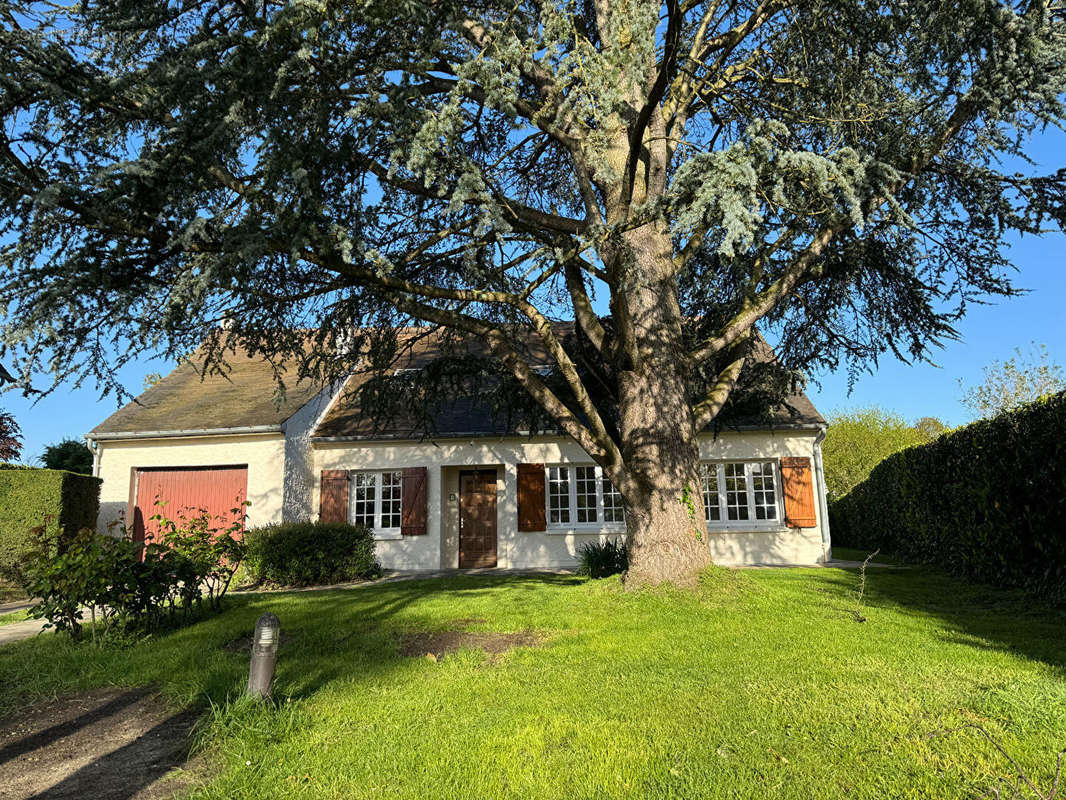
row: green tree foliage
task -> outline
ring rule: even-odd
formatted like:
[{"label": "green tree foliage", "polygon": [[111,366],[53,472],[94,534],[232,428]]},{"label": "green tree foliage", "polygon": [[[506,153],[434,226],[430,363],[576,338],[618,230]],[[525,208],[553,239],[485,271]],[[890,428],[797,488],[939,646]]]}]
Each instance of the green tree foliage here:
[{"label": "green tree foliage", "polygon": [[146,391],[154,386],[161,381],[164,376],[160,373],[152,372],[153,373],[148,373],[144,376],[142,386],[143,390]]},{"label": "green tree foliage", "polygon": [[967,386],[960,380],[959,384],[962,391],[962,402],[976,418],[991,417],[1066,389],[1066,377],[1061,366],[1051,361],[1046,345],[1033,343],[1028,354],[1016,347],[1014,357],[1001,361],[995,361],[983,368],[984,380],[978,384]]},{"label": "green tree foliage", "polygon": [[[166,373],[160,372],[151,372],[144,375],[142,383],[142,390],[146,391],[150,389],[160,382],[166,375]],[[195,349],[180,354],[176,360],[178,366],[184,363],[192,361],[196,353]]]},{"label": "green tree foliage", "polygon": [[[1002,246],[1009,237],[1063,224],[1066,174],[1020,176],[999,171],[1004,158],[1021,155],[1032,131],[1062,122],[1066,67],[1063,0],[856,3],[851,0],[655,0],[460,3],[453,0],[364,0],[360,2],[116,2],[34,5],[0,1],[0,238],[0,302],[4,348],[23,383],[40,370],[120,391],[115,369],[141,352],[177,355],[201,343],[206,368],[224,370],[227,347],[242,346],[277,363],[280,388],[302,374],[331,379],[365,364],[380,371],[403,353],[398,330],[414,322],[484,342],[504,397],[517,388],[604,467],[630,512],[631,578],[664,579],[707,562],[700,503],[691,516],[675,502],[681,487],[698,485],[696,435],[754,381],[755,325],[773,334],[784,368],[865,367],[885,352],[922,358],[975,297],[1013,294]],[[779,397],[790,383],[779,374],[767,383]],[[548,323],[576,319],[573,336]]]},{"label": "green tree foliage", "polygon": [[923,432],[909,425],[898,414],[876,407],[869,407],[834,411],[827,416],[828,426],[827,434],[822,446],[827,495],[830,502],[842,497],[867,478],[874,467],[893,453],[930,440]]},{"label": "green tree foliage", "polygon": [[64,470],[80,474],[88,475],[92,474],[93,460],[93,453],[83,442],[73,439],[65,439],[58,443],[47,446],[41,457],[41,462],[44,467],[55,470]]},{"label": "green tree foliage", "polygon": [[922,436],[925,441],[931,441],[944,433],[948,431],[948,427],[943,421],[936,417],[926,416],[918,419],[914,425],[915,430]]}]

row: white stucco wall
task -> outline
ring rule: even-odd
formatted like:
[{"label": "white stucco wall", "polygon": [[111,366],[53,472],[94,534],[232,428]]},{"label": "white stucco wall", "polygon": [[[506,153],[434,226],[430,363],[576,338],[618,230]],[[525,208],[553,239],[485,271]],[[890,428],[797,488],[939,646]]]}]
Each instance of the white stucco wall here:
[{"label": "white stucco wall", "polygon": [[297,521],[311,518],[314,510],[312,499],[315,478],[312,449],[310,439],[321,418],[339,394],[334,389],[330,388],[322,391],[287,420],[282,427],[285,436],[284,453],[284,472],[282,510],[282,520],[287,521]]},{"label": "white stucco wall", "polygon": [[281,521],[283,502],[283,477],[285,470],[285,438],[280,432],[240,436],[205,436],[162,439],[108,440],[98,442],[99,476],[102,480],[100,513],[98,519],[98,529],[105,532],[109,524],[126,514],[130,496],[132,472],[135,468],[246,465],[248,470],[248,525],[255,526]]},{"label": "white stucco wall", "polygon": [[[783,523],[767,528],[751,529],[711,530],[708,535],[714,563],[729,566],[752,564],[782,565],[819,563],[828,559],[828,523],[820,497],[825,493],[816,469],[815,446],[818,431],[758,431],[754,432],[727,432],[716,437],[702,436],[700,444],[701,460],[774,460],[790,456],[807,457],[811,459],[817,526],[803,529],[789,528]],[[780,496],[780,484],[778,480],[779,510],[783,508]]]},{"label": "white stucco wall", "polygon": [[[248,465],[249,526],[317,516],[320,474],[323,469],[374,470],[427,466],[428,535],[378,542],[378,554],[384,566],[396,569],[446,569],[458,566],[458,480],[461,469],[496,468],[498,477],[497,504],[498,566],[508,568],[574,566],[581,543],[624,535],[624,525],[607,525],[597,528],[550,529],[544,532],[517,532],[517,463],[591,463],[591,459],[571,440],[549,437],[366,443],[310,442],[309,435],[331,398],[322,394],[291,419],[284,433],[106,441],[98,442],[99,475],[103,480],[98,528],[103,530],[128,509],[132,471],[139,467],[163,467]],[[757,530],[710,530],[708,538],[713,558],[718,564],[811,564],[828,558],[825,514],[819,473],[814,470],[818,527],[798,530],[781,525]],[[701,439],[701,458],[708,460],[775,460],[785,456],[810,456],[814,468],[816,431],[730,432]]]},{"label": "white stucco wall", "polygon": [[[420,466],[428,467],[428,535],[378,542],[378,553],[384,567],[398,569],[433,569],[458,566],[458,476],[461,469],[496,468],[498,472],[497,510],[498,518],[498,567],[517,568],[574,566],[581,543],[625,534],[623,525],[526,533],[517,532],[517,463],[592,463],[590,459],[575,442],[558,438],[541,437],[380,443],[318,442],[313,445],[315,485],[311,504],[318,513],[318,477],[323,469],[376,470]],[[782,525],[756,530],[711,531],[708,541],[717,564],[812,564],[829,556],[823,542],[823,504],[816,502],[819,527],[796,530]],[[722,433],[717,439],[709,436],[700,441],[702,459],[777,459],[783,456],[807,456],[813,459],[816,431]],[[815,473],[815,493],[822,492]]]}]

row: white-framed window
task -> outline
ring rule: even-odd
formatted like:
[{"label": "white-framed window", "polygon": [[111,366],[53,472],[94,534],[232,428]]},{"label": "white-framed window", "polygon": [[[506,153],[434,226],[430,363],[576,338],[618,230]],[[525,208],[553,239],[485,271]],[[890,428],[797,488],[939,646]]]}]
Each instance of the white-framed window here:
[{"label": "white-framed window", "polygon": [[601,491],[603,506],[603,518],[605,523],[624,523],[624,512],[621,495],[613,485],[609,478],[601,475]]},{"label": "white-framed window", "polygon": [[708,523],[720,522],[721,516],[718,496],[719,492],[718,470],[716,464],[700,463],[702,483],[703,500]]},{"label": "white-framed window", "polygon": [[778,525],[781,520],[779,483],[775,461],[755,461],[743,462],[733,461],[729,462],[710,462],[701,464],[701,471],[703,496],[709,527],[762,527]]},{"label": "white-framed window", "polygon": [[353,472],[349,487],[349,519],[353,524],[366,526],[372,530],[375,539],[401,539],[402,511],[402,471],[397,471]]},{"label": "white-framed window", "polygon": [[625,522],[621,496],[599,466],[593,465],[551,465],[545,469],[547,517],[549,528],[582,528],[619,527]]},{"label": "white-framed window", "polygon": [[570,486],[570,468],[563,466],[547,467],[546,486],[547,486],[548,522],[552,525],[568,525],[571,519]]}]

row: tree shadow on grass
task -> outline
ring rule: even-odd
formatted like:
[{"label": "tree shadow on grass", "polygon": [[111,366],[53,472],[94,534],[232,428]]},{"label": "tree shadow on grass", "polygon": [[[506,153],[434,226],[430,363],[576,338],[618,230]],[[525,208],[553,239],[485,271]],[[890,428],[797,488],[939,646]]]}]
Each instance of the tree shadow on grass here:
[{"label": "tree shadow on grass", "polygon": [[[69,764],[54,777],[15,795],[26,798],[48,799],[90,797],[111,800],[168,796],[181,787],[157,779],[187,760],[191,730],[198,716],[211,703],[223,705],[242,689],[248,672],[249,648],[232,644],[250,633],[258,615],[269,610],[278,614],[285,635],[279,655],[275,686],[275,698],[306,698],[339,681],[377,680],[418,661],[401,652],[404,635],[413,631],[438,631],[492,623],[487,619],[473,619],[467,609],[506,587],[513,619],[521,619],[529,597],[547,588],[577,586],[584,581],[571,575],[467,575],[396,582],[317,592],[270,593],[234,598],[224,613],[130,648],[73,646],[56,641],[31,644],[24,655],[46,659],[60,652],[112,664],[111,679],[120,685],[157,684],[191,700],[190,708],[177,714],[161,714],[147,688],[68,695],[49,706],[31,706],[28,711],[41,716],[41,722],[5,742],[0,751],[0,774],[5,766],[24,774],[27,764],[49,759],[92,756],[91,761],[72,771]],[[127,738],[113,736],[135,716],[144,724]],[[61,685],[75,685],[78,677],[71,673]],[[51,687],[42,684],[29,696]],[[433,602],[447,597],[446,607]],[[424,613],[417,607],[428,601]]]},{"label": "tree shadow on grass", "polygon": [[[1066,608],[1052,606],[1021,591],[1001,589],[955,577],[932,567],[916,567],[907,569],[867,569],[864,603],[868,607],[896,607],[906,612],[934,616],[945,624],[941,640],[975,648],[1013,653],[1047,664],[1066,677]],[[858,569],[841,569],[828,579],[854,598],[859,582]]]},{"label": "tree shadow on grass", "polygon": [[[257,595],[247,606],[244,635],[251,633],[254,617],[249,612],[271,610],[280,617],[284,641],[279,650],[276,685],[277,692],[293,699],[311,696],[333,681],[377,678],[410,662],[411,657],[401,654],[403,636],[412,632],[434,632],[467,627],[488,621],[471,617],[470,607],[477,601],[491,596],[498,589],[507,588],[510,601],[520,606],[526,593],[536,593],[546,588],[576,586],[585,580],[571,575],[539,574],[478,575],[417,579],[317,592],[272,593]],[[457,610],[452,616],[438,608],[419,613],[418,604],[442,598],[452,599]],[[247,671],[248,651],[242,648],[238,652],[239,661]]]},{"label": "tree shadow on grass", "polygon": [[171,714],[148,688],[129,690],[95,690],[67,696],[26,708],[0,721],[0,737],[5,743],[0,752],[0,796],[36,800],[73,800],[83,798],[98,800],[123,800],[167,797],[179,788],[174,782],[156,785],[162,776],[187,761],[189,736],[198,714],[191,710]]}]

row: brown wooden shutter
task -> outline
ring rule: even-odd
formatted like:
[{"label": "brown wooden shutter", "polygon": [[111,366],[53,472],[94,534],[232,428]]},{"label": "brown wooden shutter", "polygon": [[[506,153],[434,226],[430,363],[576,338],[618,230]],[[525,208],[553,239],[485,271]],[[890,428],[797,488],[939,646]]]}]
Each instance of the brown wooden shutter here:
[{"label": "brown wooden shutter", "polygon": [[336,523],[348,522],[348,472],[344,470],[323,470],[321,474],[320,487],[320,507],[319,520],[323,522]]},{"label": "brown wooden shutter", "polygon": [[428,471],[426,467],[404,468],[402,475],[402,509],[401,532],[402,536],[423,535],[427,533],[427,515],[428,510],[427,495],[427,479]]},{"label": "brown wooden shutter", "polygon": [[545,494],[545,464],[517,464],[518,511],[518,530],[522,532],[546,531]]},{"label": "brown wooden shutter", "polygon": [[806,528],[817,526],[810,458],[804,457],[783,457],[781,461],[781,466],[785,503],[786,524],[791,527]]}]

